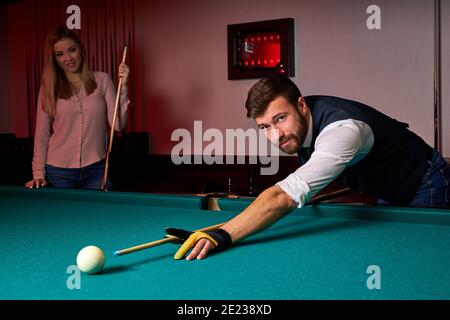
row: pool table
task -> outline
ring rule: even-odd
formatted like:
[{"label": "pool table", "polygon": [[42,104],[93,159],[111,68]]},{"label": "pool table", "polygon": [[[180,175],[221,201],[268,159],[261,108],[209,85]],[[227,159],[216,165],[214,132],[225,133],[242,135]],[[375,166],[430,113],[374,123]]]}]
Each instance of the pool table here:
[{"label": "pool table", "polygon": [[[222,299],[280,300],[319,299],[450,299],[450,210],[442,210],[338,204],[312,204],[296,210],[268,229],[245,239],[228,250],[209,255],[207,259],[194,261],[174,260],[173,256],[179,245],[171,243],[117,257],[113,256],[114,251],[165,237],[164,226],[196,229],[226,221],[246,207],[252,199],[219,199],[217,205],[222,210],[208,210],[206,197],[190,195],[173,195],[52,189],[28,189],[4,186],[0,188],[0,210],[1,282],[0,299],[66,299],[70,300],[113,299],[185,300]],[[104,270],[96,275],[78,274],[74,268],[78,251],[86,245],[96,245],[102,248],[107,256]],[[78,288],[68,285],[72,276],[77,276]]]}]

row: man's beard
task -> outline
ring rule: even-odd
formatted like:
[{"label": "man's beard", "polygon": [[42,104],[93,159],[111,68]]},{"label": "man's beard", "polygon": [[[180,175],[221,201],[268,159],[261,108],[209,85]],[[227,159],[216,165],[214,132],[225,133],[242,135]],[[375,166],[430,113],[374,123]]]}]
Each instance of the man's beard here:
[{"label": "man's beard", "polygon": [[[291,133],[284,137],[283,140],[279,141],[278,144],[279,149],[288,154],[293,154],[298,152],[304,142],[306,138],[307,132],[307,123],[305,117],[299,114],[298,117],[299,127],[296,133]],[[288,148],[281,147],[282,144],[289,140]]]}]

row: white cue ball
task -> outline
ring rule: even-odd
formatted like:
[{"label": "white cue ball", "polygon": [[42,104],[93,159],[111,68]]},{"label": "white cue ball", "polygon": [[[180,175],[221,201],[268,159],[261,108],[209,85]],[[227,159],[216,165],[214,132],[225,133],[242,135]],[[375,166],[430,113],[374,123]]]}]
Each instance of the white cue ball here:
[{"label": "white cue ball", "polygon": [[103,250],[96,246],[87,246],[80,250],[77,256],[77,265],[80,270],[88,274],[93,274],[97,273],[103,269],[105,262],[105,256]]}]

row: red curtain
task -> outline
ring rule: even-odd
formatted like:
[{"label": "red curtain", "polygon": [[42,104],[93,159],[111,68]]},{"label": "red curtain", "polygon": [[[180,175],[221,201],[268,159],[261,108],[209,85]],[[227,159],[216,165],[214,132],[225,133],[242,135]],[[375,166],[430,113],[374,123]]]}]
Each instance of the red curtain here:
[{"label": "red curtain", "polygon": [[[140,88],[140,81],[133,81],[140,78],[139,59],[135,59],[139,53],[139,49],[136,45],[137,13],[140,8],[141,0],[130,1],[120,0],[32,0],[7,5],[8,31],[8,63],[9,95],[12,129],[17,136],[30,137],[34,135],[37,98],[40,86],[43,68],[43,43],[48,30],[57,25],[64,25],[72,13],[65,12],[70,5],[79,5],[81,13],[81,27],[79,35],[86,48],[89,63],[92,70],[108,72],[117,84],[117,67],[121,62],[124,45],[128,46],[127,62],[131,68],[130,79],[130,99],[133,103],[130,112],[140,108],[141,101],[136,93]],[[131,129],[133,121],[129,120],[127,128]]]}]

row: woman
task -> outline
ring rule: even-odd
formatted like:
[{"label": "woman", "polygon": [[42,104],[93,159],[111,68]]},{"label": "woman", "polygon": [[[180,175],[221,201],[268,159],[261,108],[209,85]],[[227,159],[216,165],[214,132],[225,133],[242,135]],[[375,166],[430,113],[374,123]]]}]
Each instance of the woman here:
[{"label": "woman", "polygon": [[[93,72],[88,67],[85,49],[75,32],[64,27],[58,27],[47,36],[44,47],[44,69],[42,83],[38,99],[36,126],[34,141],[34,155],[32,163],[33,179],[24,185],[28,188],[50,186],[60,188],[72,188],[101,189],[108,139],[108,122],[111,126],[114,113],[116,92],[113,82],[108,74],[101,72]],[[125,126],[129,101],[127,85],[130,68],[123,62],[119,67],[119,76],[122,80],[122,88],[115,129],[119,131]],[[109,179],[106,186],[110,187]]]}]

